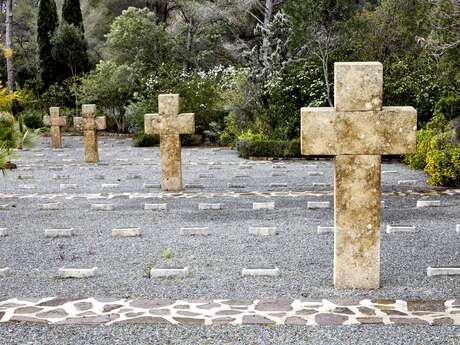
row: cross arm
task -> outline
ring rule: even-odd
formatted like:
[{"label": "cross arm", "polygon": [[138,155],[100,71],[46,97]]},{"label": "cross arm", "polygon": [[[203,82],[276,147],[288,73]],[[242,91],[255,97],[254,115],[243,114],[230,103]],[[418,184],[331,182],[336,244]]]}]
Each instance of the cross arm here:
[{"label": "cross arm", "polygon": [[146,114],[144,117],[144,132],[151,135],[170,134],[191,134],[195,133],[195,115],[192,113],[184,113],[177,116],[162,116],[158,114]]},{"label": "cross arm", "polygon": [[45,126],[51,126],[51,117],[47,115],[46,115],[44,116],[43,117],[43,122]]},{"label": "cross arm", "polygon": [[195,133],[195,114],[193,113],[182,113],[184,114],[179,114],[177,119],[176,126],[177,129],[180,134],[191,134]]},{"label": "cross arm", "polygon": [[302,108],[302,124],[301,145],[303,155],[389,155],[407,154],[415,152],[416,146],[417,112],[413,107],[383,107],[381,111],[338,112],[333,108]]},{"label": "cross arm", "polygon": [[98,130],[105,130],[107,127],[106,120],[106,116],[97,116],[96,118],[95,116],[95,121],[97,131]]},{"label": "cross arm", "polygon": [[83,123],[84,125],[83,117],[74,117],[73,120],[74,126],[78,131],[82,131],[83,129]]},{"label": "cross arm", "polygon": [[[144,117],[144,132],[149,135],[156,135],[160,134],[160,128],[158,125],[161,121],[159,114],[145,114]],[[155,123],[156,125],[153,124]]]}]

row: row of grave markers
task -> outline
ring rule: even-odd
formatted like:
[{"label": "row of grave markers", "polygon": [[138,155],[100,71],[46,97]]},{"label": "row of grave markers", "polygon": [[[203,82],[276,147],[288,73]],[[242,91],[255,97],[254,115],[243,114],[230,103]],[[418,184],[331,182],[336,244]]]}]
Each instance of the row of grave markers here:
[{"label": "row of grave markers", "polygon": [[[380,240],[381,156],[414,153],[416,148],[417,112],[413,107],[383,107],[383,64],[376,62],[335,63],[335,108],[302,108],[301,113],[301,150],[303,155],[328,155],[335,156],[335,223],[334,284],[338,289],[359,288],[374,289],[380,287]],[[179,95],[159,95],[158,114],[145,114],[145,133],[160,135],[161,187],[168,191],[177,191],[182,189],[182,175],[180,134],[194,134],[195,124],[194,114],[179,114]],[[105,117],[95,118],[95,105],[84,105],[82,110],[83,118],[75,118],[76,124],[83,129],[85,137],[85,156],[87,162],[97,162],[97,130],[105,128]],[[54,144],[60,143],[57,128],[64,122],[56,120],[46,122],[56,128],[52,132]],[[53,111],[52,116],[57,114]]]}]

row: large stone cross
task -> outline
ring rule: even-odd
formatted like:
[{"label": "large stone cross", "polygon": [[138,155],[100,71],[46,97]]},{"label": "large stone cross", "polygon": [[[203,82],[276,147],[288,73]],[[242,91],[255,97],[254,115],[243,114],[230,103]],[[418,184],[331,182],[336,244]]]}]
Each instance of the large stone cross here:
[{"label": "large stone cross", "polygon": [[82,117],[74,117],[74,124],[76,128],[84,133],[85,153],[85,161],[89,163],[95,163],[99,161],[98,148],[97,131],[106,129],[106,116],[100,116],[96,117],[96,105],[92,104],[87,105],[82,105]]},{"label": "large stone cross", "polygon": [[195,131],[195,118],[193,113],[187,113],[179,114],[179,94],[165,94],[159,95],[158,102],[159,114],[145,114],[145,134],[160,135],[161,188],[167,191],[178,191],[182,189],[181,145],[180,134],[193,134]]},{"label": "large stone cross", "polygon": [[383,99],[383,65],[377,62],[335,63],[335,108],[303,108],[301,112],[301,146],[303,155],[335,155],[335,182],[334,186],[335,210],[334,284],[336,288],[342,289],[363,288],[372,289],[380,287],[380,218],[381,196],[381,156],[414,153],[416,148],[417,111],[411,107],[382,107]]},{"label": "large stone cross", "polygon": [[60,115],[60,107],[51,107],[49,111],[50,111],[50,116],[44,116],[43,119],[45,126],[50,127],[51,135],[51,143],[53,149],[57,149],[62,147],[62,142],[61,131],[60,127],[66,126],[66,118]]}]

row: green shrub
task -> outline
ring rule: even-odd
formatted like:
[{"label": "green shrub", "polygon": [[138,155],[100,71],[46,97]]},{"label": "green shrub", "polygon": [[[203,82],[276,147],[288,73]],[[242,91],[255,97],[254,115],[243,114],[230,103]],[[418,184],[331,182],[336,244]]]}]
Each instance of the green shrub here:
[{"label": "green shrub", "polygon": [[159,144],[159,136],[155,135],[150,135],[146,134],[143,132],[139,132],[134,136],[134,140],[133,145],[136,147],[151,147]]},{"label": "green shrub", "polygon": [[243,140],[238,143],[237,148],[239,152],[240,157],[244,158],[257,157],[284,158],[295,158],[301,156],[300,147],[300,139],[295,139],[290,141],[266,140],[265,141],[259,140],[251,141],[247,140]]},{"label": "green shrub", "polygon": [[0,146],[6,149],[12,149],[17,147],[17,137],[15,129],[14,121],[4,118],[0,117]]},{"label": "green shrub", "polygon": [[37,110],[31,110],[27,111],[23,111],[21,115],[23,117],[24,123],[28,128],[34,129],[38,129],[44,127],[43,118],[41,111]]},{"label": "green shrub", "polygon": [[428,152],[425,171],[431,176],[429,182],[431,185],[442,186],[460,186],[460,145],[449,144],[440,149],[435,149]]}]

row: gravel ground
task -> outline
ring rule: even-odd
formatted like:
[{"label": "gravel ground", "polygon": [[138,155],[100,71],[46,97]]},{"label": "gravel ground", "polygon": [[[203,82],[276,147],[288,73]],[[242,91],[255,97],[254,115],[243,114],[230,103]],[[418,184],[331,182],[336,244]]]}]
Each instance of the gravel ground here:
[{"label": "gravel ground", "polygon": [[[382,171],[395,171],[382,177],[384,208],[382,217],[382,289],[374,291],[337,291],[332,287],[333,235],[317,235],[316,225],[333,225],[333,210],[307,210],[307,201],[330,201],[332,206],[333,167],[331,161],[306,161],[284,162],[285,168],[273,168],[279,162],[249,162],[241,160],[232,150],[184,149],[184,183],[204,184],[204,188],[186,189],[185,193],[174,195],[163,194],[157,189],[144,189],[144,183],[159,183],[158,148],[131,148],[129,140],[101,139],[101,164],[92,167],[82,162],[81,138],[65,137],[66,149],[53,152],[47,148],[47,139],[35,149],[21,153],[17,169],[0,178],[0,205],[8,203],[7,210],[0,210],[0,227],[9,228],[9,237],[0,238],[0,267],[9,266],[13,272],[12,276],[0,280],[0,297],[101,296],[162,298],[207,298],[341,297],[419,299],[446,299],[460,296],[460,277],[430,278],[426,276],[426,267],[440,265],[460,265],[459,235],[454,230],[460,222],[460,195],[438,195],[423,182],[428,178],[423,172],[415,172],[398,163],[384,162]],[[62,327],[7,324],[0,326],[0,344],[312,344],[460,344],[459,330],[452,327],[332,327],[312,328],[288,327],[231,327],[201,328],[119,325],[112,327]],[[143,277],[144,270],[150,267],[189,266],[193,275],[183,280],[154,280]],[[58,267],[83,267],[99,266],[98,277],[86,280],[56,280]],[[281,278],[243,279],[239,276],[243,267],[278,266],[282,273]],[[145,234],[141,238],[112,239],[111,228],[140,226]],[[44,238],[44,228],[74,227],[77,235],[73,238],[52,240]],[[279,235],[263,239],[248,235],[248,226],[278,226]],[[189,238],[180,235],[180,227],[208,226],[212,234],[208,237]],[[385,234],[385,224],[415,224],[418,230],[415,234]],[[441,200],[442,207],[417,209],[416,202],[422,198]],[[252,211],[252,202],[275,201],[276,210]],[[116,209],[111,212],[91,211],[90,203],[113,203]],[[223,211],[198,211],[200,202],[222,203]],[[168,203],[168,211],[143,211],[143,203]],[[64,208],[57,211],[39,211],[38,203],[61,202]],[[119,196],[102,190],[101,183],[120,183]],[[78,184],[77,190],[60,193],[60,183]],[[246,188],[229,193],[228,183],[246,184]],[[172,260],[164,260],[160,254],[169,247],[174,255]],[[415,186],[398,185],[398,180],[418,180]],[[18,175],[34,175],[33,180],[18,180]],[[321,171],[324,176],[308,176],[308,171]],[[287,187],[270,187],[270,183],[287,183]],[[65,180],[53,180],[53,174],[69,177]],[[20,189],[25,185],[35,185],[36,189]],[[213,174],[215,178],[205,178],[199,174]],[[252,165],[250,169],[240,167],[240,163]],[[82,196],[92,192],[92,200]],[[318,186],[313,183],[324,183],[330,186]],[[283,172],[287,176],[271,176]],[[49,170],[58,166],[62,171]],[[94,178],[103,174],[104,180]]]},{"label": "gravel ground", "polygon": [[361,344],[380,345],[460,345],[460,331],[452,327],[422,327],[418,326],[406,327],[387,326],[377,327],[332,327],[310,328],[292,326],[273,329],[266,327],[163,327],[158,326],[130,325],[90,328],[92,327],[30,326],[9,324],[0,326],[0,337],[2,344],[15,345],[111,345],[118,344],[157,345],[161,344],[176,345],[285,345],[293,344],[300,345],[352,345]]}]

